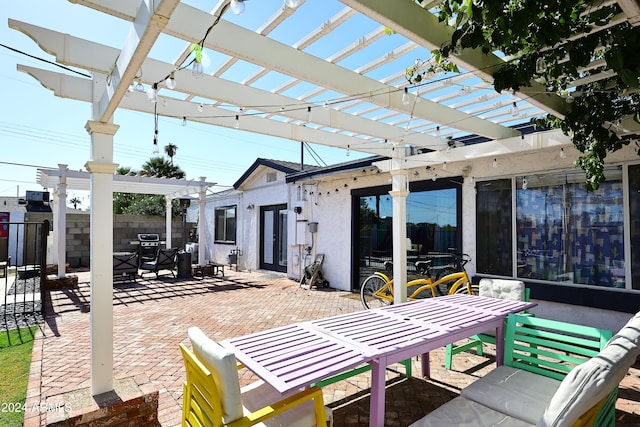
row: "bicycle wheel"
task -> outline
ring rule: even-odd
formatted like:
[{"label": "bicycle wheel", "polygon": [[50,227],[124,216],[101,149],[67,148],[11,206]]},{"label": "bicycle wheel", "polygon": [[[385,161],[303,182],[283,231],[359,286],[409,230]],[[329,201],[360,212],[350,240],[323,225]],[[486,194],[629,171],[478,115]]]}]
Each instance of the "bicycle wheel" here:
[{"label": "bicycle wheel", "polygon": [[[439,283],[436,288],[436,292],[441,296],[448,295],[451,288],[453,286],[457,279],[446,281]],[[455,268],[447,266],[439,270],[436,275],[435,282],[437,282],[447,275],[452,274],[458,272]]]},{"label": "bicycle wheel", "polygon": [[[455,291],[454,294],[469,294],[469,293],[468,289],[466,285],[461,285],[463,286],[459,286]],[[469,285],[471,290],[470,294],[472,295],[479,295],[479,285],[477,284],[473,284],[473,283]]]},{"label": "bicycle wheel", "polygon": [[[381,277],[377,275],[372,275],[365,279],[361,287],[360,292],[361,301],[365,309],[373,308],[390,305],[393,301],[393,296],[390,291],[390,288],[385,280]],[[381,292],[384,294],[379,297],[375,293],[383,288],[386,288]]]}]

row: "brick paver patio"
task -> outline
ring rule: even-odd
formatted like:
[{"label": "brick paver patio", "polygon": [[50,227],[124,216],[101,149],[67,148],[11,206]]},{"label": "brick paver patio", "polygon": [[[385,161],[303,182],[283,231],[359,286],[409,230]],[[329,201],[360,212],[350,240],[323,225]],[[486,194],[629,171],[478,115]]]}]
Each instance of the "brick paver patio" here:
[{"label": "brick paver patio", "polygon": [[[297,282],[266,272],[230,272],[223,278],[219,276],[200,279],[176,279],[166,276],[157,280],[151,275],[132,283],[116,284],[114,288],[114,379],[134,377],[144,391],[159,391],[159,420],[164,427],[179,426],[184,370],[178,343],[187,341],[187,328],[196,325],[215,341],[292,323],[362,310],[358,295],[332,289],[308,290],[300,288]],[[52,396],[90,386],[89,285],[89,272],[78,272],[79,288],[52,292],[45,324],[35,341],[26,408],[32,408]],[[478,357],[471,353],[458,354],[454,359],[454,371],[444,370],[444,349],[431,353],[432,379],[404,378],[402,365],[392,365],[388,371],[388,387],[386,395],[386,426],[405,426],[457,395],[459,390],[493,368],[494,360],[489,349],[489,357]],[[333,408],[336,427],[368,426],[369,400],[369,375],[365,373],[324,388],[325,403]],[[617,404],[619,426],[640,425],[640,364],[635,365],[622,383]],[[46,414],[28,410],[25,414],[25,427],[46,425]],[[255,378],[246,370],[241,373],[241,382],[245,384]],[[414,373],[420,375],[419,362],[414,359]]]}]

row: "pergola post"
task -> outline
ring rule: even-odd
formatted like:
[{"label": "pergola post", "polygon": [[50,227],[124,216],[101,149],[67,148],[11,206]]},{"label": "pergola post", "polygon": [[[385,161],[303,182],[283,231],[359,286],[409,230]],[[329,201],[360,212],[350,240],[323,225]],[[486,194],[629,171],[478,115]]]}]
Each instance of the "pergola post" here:
[{"label": "pergola post", "polygon": [[391,167],[390,171],[392,182],[392,189],[389,193],[392,198],[392,222],[393,244],[392,257],[393,255],[394,303],[400,303],[406,301],[407,297],[406,287],[407,279],[407,253],[406,230],[406,199],[409,193],[407,172],[403,165],[404,158],[400,157],[395,157],[391,159]]},{"label": "pergola post", "polygon": [[165,217],[165,245],[166,249],[172,248],[172,200],[173,200],[171,196],[165,195],[166,208]]},{"label": "pergola post", "polygon": [[206,191],[207,187],[205,181],[205,177],[200,177],[200,188],[198,202],[199,207],[198,216],[198,265],[206,265],[206,258],[204,242],[205,238],[205,226],[206,220],[205,216],[206,196]]},{"label": "pergola post", "polygon": [[53,241],[55,242],[54,249],[54,258],[58,266],[57,278],[65,278],[66,274],[66,209],[67,187],[66,176],[67,164],[58,164],[59,170],[59,182],[54,193],[54,209],[53,214],[54,218]]},{"label": "pergola post", "polygon": [[113,259],[113,175],[118,165],[113,163],[113,136],[118,129],[117,125],[102,122],[88,121],[85,127],[91,136],[91,160],[84,165],[90,174],[90,204],[91,208],[90,223],[91,246],[90,253],[90,282],[91,286],[90,303],[91,375],[91,392],[93,396],[113,390]]}]

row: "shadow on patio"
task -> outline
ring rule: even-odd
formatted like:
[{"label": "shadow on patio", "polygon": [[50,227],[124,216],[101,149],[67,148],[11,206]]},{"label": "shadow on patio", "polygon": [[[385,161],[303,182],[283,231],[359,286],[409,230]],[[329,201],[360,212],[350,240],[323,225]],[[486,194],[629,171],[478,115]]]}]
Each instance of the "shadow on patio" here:
[{"label": "shadow on patio", "polygon": [[[135,282],[115,284],[114,289],[114,380],[133,378],[142,390],[159,391],[158,417],[163,426],[179,426],[184,370],[178,343],[187,341],[187,328],[198,325],[211,339],[220,340],[297,322],[332,316],[362,310],[360,300],[349,293],[332,289],[304,290],[297,283],[282,276],[261,272],[248,273],[230,271],[224,278],[217,276],[200,279],[176,279],[166,276],[139,279]],[[27,406],[53,399],[57,395],[90,386],[90,290],[88,272],[78,272],[79,288],[51,291],[48,299],[46,322],[34,347],[32,369],[27,396]],[[488,357],[480,357],[470,353],[463,353],[454,358],[453,371],[444,370],[444,348],[431,353],[432,380],[406,379],[401,374],[405,368],[393,364],[387,371],[386,426],[406,426],[457,395],[462,388],[494,368],[494,359],[489,348]],[[365,373],[323,388],[325,403],[334,409],[335,427],[368,426],[370,373]],[[640,364],[636,364],[621,384],[617,406],[618,426],[640,425]],[[45,413],[25,413],[25,426],[42,426],[48,417]],[[241,374],[241,384],[247,384],[255,378],[251,372],[244,370]],[[420,375],[419,361],[414,358],[414,373]]]}]

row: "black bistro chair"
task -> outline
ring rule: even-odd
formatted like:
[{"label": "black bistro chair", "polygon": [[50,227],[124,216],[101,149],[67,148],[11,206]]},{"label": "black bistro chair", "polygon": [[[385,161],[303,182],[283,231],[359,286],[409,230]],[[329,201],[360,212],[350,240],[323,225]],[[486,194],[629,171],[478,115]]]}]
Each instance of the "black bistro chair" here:
[{"label": "black bistro chair", "polygon": [[143,270],[140,274],[141,278],[145,272],[154,272],[158,278],[160,270],[169,270],[175,279],[176,276],[174,272],[177,262],[177,256],[178,248],[172,248],[168,249],[159,247],[154,260],[145,262],[140,265],[140,269]]}]

